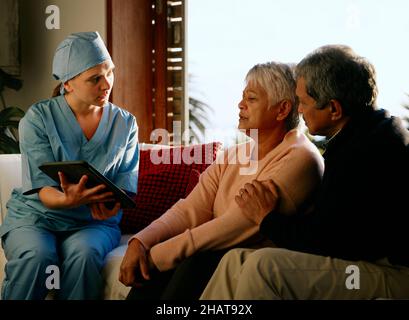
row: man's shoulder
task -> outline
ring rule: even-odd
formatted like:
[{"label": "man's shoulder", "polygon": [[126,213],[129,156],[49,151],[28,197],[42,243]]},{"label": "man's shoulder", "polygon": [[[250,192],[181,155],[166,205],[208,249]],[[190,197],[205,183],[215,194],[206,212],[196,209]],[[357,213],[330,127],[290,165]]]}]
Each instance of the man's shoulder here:
[{"label": "man's shoulder", "polygon": [[367,133],[366,138],[362,142],[367,144],[370,148],[372,146],[379,149],[379,151],[383,150],[386,152],[391,152],[400,150],[403,152],[408,152],[409,140],[409,130],[405,127],[401,118],[395,116],[391,116],[383,110],[378,110],[374,117],[376,117],[369,129]]}]

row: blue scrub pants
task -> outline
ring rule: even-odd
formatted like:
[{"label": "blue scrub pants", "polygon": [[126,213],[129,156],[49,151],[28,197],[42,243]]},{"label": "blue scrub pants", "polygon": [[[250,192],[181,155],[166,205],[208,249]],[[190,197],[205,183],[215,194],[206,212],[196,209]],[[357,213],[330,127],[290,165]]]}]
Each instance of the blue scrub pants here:
[{"label": "blue scrub pants", "polygon": [[60,289],[56,291],[56,298],[63,300],[69,299],[78,300],[101,299],[103,291],[103,280],[101,274],[105,256],[120,243],[120,228],[102,225],[90,225],[74,231],[52,231],[36,226],[24,226],[12,230],[3,237],[3,248],[8,261],[5,267],[5,277],[2,288],[2,299],[22,300],[27,299],[45,299],[49,290],[46,284],[47,279],[55,273],[46,270],[48,266],[53,265],[58,266],[60,277]]}]

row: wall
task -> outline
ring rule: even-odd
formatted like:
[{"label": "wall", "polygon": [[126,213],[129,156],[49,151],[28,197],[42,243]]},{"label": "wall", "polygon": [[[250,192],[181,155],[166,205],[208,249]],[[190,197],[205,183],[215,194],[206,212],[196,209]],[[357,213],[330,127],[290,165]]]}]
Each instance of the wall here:
[{"label": "wall", "polygon": [[[52,61],[55,49],[62,40],[70,33],[84,31],[98,31],[105,40],[106,38],[106,0],[34,0],[24,0],[20,2],[20,23],[21,45],[21,75],[20,77],[23,81],[23,86],[18,92],[7,88],[3,92],[7,106],[16,106],[21,108],[26,111],[29,106],[38,101],[50,97],[53,89],[58,83],[52,76]],[[60,11],[60,30],[48,30],[45,25],[45,20],[49,15],[45,11],[48,5],[55,5],[59,7]]]}]

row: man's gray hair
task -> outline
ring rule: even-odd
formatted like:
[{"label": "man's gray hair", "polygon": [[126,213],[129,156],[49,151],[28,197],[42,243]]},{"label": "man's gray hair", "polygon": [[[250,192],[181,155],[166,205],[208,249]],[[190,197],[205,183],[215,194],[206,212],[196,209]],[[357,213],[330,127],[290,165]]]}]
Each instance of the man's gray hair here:
[{"label": "man's gray hair", "polygon": [[283,100],[289,100],[292,108],[291,111],[285,120],[287,131],[297,127],[299,123],[298,105],[295,93],[296,84],[292,68],[289,64],[270,62],[261,64],[257,64],[250,69],[246,76],[246,83],[254,82],[260,85],[267,93],[269,104],[269,108],[282,101]]},{"label": "man's gray hair", "polygon": [[352,115],[361,113],[367,109],[375,108],[378,91],[376,81],[376,75],[374,66],[366,59],[356,54],[350,47],[343,45],[328,45],[319,48],[304,58],[296,67],[296,79],[304,78],[307,92],[317,103],[317,108],[322,108],[326,106],[331,99],[336,99],[341,103],[343,110],[346,115]]}]

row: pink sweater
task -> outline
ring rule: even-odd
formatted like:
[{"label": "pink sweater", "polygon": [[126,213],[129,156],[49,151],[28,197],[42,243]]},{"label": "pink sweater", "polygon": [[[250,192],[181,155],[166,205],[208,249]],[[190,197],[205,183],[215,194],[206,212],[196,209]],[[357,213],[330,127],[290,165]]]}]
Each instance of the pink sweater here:
[{"label": "pink sweater", "polygon": [[257,162],[257,169],[253,174],[247,175],[242,174],[246,165],[236,164],[231,164],[232,156],[235,152],[230,149],[223,154],[223,161],[217,161],[208,167],[201,175],[197,185],[186,199],[181,199],[160,217],[134,236],[139,239],[150,252],[153,262],[160,271],[169,270],[197,251],[222,249],[235,246],[244,241],[258,235],[259,226],[245,218],[234,199],[244,184],[253,180],[263,180],[272,179],[279,188],[281,198],[278,210],[284,214],[293,214],[301,204],[312,196],[316,186],[320,183],[324,167],[323,160],[318,150],[302,133],[295,129],[287,133],[283,141],[263,158]]}]

